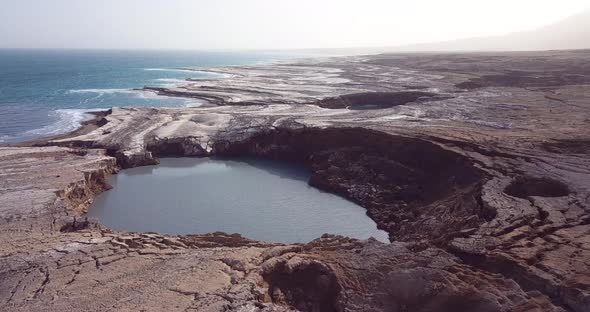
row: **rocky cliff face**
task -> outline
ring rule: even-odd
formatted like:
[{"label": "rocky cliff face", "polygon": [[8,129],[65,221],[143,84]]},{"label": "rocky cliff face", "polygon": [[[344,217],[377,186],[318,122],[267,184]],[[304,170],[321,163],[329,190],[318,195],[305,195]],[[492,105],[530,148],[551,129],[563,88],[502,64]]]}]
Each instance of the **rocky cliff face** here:
[{"label": "rocky cliff face", "polygon": [[227,156],[241,156],[245,155],[300,162],[306,164],[312,171],[310,185],[341,195],[367,208],[369,216],[375,220],[380,228],[392,233],[392,239],[399,240],[428,238],[432,239],[450,236],[462,230],[474,227],[492,216],[495,211],[487,211],[477,201],[484,178],[484,172],[475,168],[469,159],[424,140],[390,135],[376,131],[359,128],[307,128],[294,130],[279,128],[254,135],[246,140],[238,142],[217,141],[213,146],[213,154]]},{"label": "rocky cliff face", "polygon": [[[565,58],[572,64],[588,64],[588,56],[579,52],[530,53],[526,60],[512,54],[484,55],[382,55],[255,67],[220,68],[223,73],[236,73],[233,78],[192,82],[181,91],[196,97],[217,96],[216,106],[196,108],[114,108],[95,129],[43,142],[42,146],[0,147],[0,308],[9,311],[108,310],[299,311],[588,311],[590,307],[589,253],[590,219],[590,160],[586,146],[590,142],[588,85],[548,82],[551,86],[488,85],[462,89],[461,83],[489,75],[505,74],[521,66],[537,72],[552,66],[588,75],[583,66],[563,68]],[[364,207],[379,227],[389,232],[392,244],[327,235],[308,243],[291,245],[253,241],[236,234],[215,233],[185,236],[116,232],[82,216],[96,194],[107,189],[106,177],[122,168],[157,163],[158,157],[208,155],[264,157],[302,163],[312,170],[311,185],[350,198]],[[391,95],[410,90],[433,93],[436,101],[412,99],[391,105]],[[370,95],[390,104],[357,110]],[[319,107],[323,100],[330,108]]]}]

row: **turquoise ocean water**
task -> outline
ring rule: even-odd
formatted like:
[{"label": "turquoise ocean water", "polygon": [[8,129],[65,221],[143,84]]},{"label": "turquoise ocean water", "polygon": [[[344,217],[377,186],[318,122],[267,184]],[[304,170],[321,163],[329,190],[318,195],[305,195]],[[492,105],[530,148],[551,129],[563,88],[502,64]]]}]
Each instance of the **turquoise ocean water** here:
[{"label": "turquoise ocean water", "polygon": [[88,111],[110,108],[114,106],[159,106],[174,107],[198,105],[195,100],[157,96],[153,93],[132,90],[146,86],[164,86],[182,83],[186,78],[210,77],[210,74],[179,70],[184,67],[205,67],[252,64],[293,57],[286,54],[222,52],[171,51],[45,50],[7,50],[0,50],[0,143],[14,143],[46,136],[60,134],[76,129],[82,121],[88,118]]}]

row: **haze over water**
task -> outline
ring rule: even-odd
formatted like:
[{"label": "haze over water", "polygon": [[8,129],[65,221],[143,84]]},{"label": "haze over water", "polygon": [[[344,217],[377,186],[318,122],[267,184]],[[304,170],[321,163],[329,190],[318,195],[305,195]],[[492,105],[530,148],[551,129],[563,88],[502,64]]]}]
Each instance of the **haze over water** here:
[{"label": "haze over water", "polygon": [[272,242],[306,242],[318,238],[325,233],[337,234],[365,240],[372,236],[381,241],[388,242],[388,234],[376,228],[375,222],[368,217],[365,209],[336,195],[320,191],[307,184],[310,174],[304,167],[281,162],[257,159],[235,159],[231,160],[186,158],[163,158],[160,165],[141,167],[125,170],[114,176],[111,181],[114,188],[98,196],[89,210],[88,216],[98,218],[100,222],[116,230],[145,232],[149,231],[173,234],[200,234],[221,231],[229,233],[239,233],[248,238]]}]

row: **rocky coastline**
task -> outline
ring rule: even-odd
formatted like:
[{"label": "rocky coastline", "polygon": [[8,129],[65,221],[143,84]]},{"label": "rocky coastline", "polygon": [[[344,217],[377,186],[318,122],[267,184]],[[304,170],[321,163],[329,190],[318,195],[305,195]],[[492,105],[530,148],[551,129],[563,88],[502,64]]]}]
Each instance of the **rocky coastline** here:
[{"label": "rocky coastline", "polygon": [[[215,68],[227,78],[195,80],[174,88],[144,88],[160,94],[204,99],[210,104],[193,108],[112,108],[71,134],[12,146],[0,146],[0,302],[0,310],[13,311],[113,310],[186,311],[590,311],[590,80],[590,51],[552,51],[544,52],[443,54],[390,54],[301,60],[293,63]],[[252,241],[237,234],[217,233],[181,236],[114,231],[83,216],[97,194],[110,188],[106,178],[122,169],[150,164],[165,156],[255,156],[302,163],[312,171],[311,185],[356,201],[379,226],[390,234],[391,245],[372,240],[363,241],[327,234],[305,245]]]}]

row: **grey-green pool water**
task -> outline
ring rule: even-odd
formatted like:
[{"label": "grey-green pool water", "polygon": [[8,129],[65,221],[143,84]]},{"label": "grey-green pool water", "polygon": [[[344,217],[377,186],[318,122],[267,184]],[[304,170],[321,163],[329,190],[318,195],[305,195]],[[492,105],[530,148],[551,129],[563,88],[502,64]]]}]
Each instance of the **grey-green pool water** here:
[{"label": "grey-green pool water", "polygon": [[311,174],[304,167],[288,163],[258,159],[164,158],[159,165],[141,167],[125,170],[111,177],[112,189],[99,195],[89,210],[88,216],[97,218],[104,224],[116,230],[144,232],[150,231],[171,234],[199,234],[221,231],[228,233],[239,233],[248,238],[271,242],[305,242],[318,238],[325,233],[336,234],[362,239],[373,237],[383,242],[388,242],[387,233],[376,228],[376,223],[365,214],[365,209],[341,197],[321,191],[306,184]]}]

